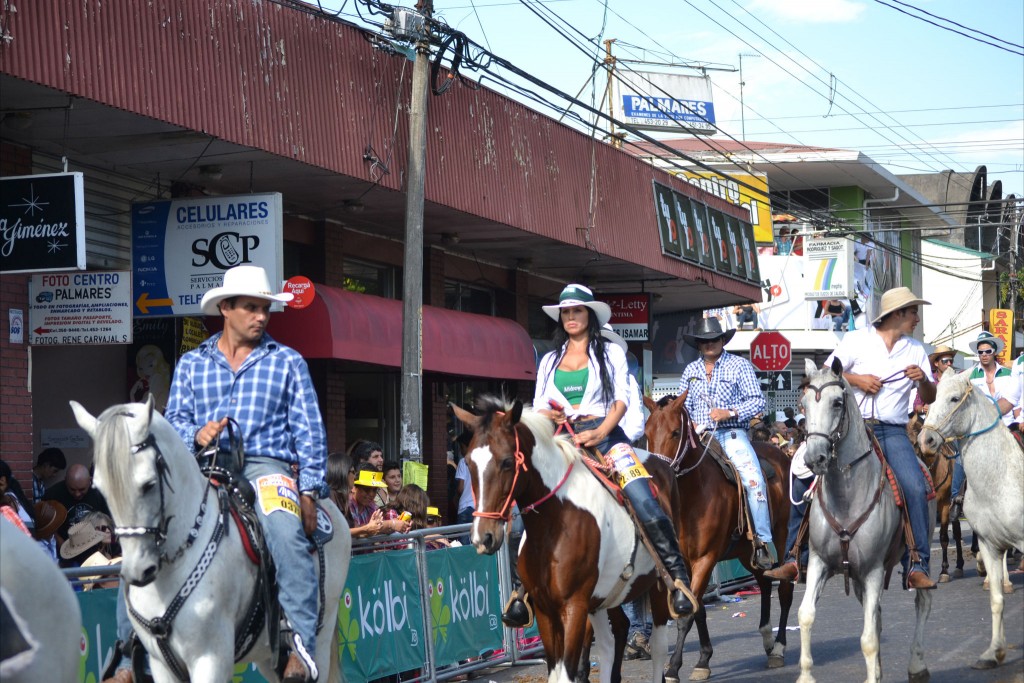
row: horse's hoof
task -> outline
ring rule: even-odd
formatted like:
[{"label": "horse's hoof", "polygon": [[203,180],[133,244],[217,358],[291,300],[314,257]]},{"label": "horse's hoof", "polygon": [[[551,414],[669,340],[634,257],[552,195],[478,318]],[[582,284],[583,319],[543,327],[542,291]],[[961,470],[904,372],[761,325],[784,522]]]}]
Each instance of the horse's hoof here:
[{"label": "horse's hoof", "polygon": [[671,677],[664,675],[663,676],[663,683],[679,683],[679,678],[677,677]]},{"label": "horse's hoof", "polygon": [[767,668],[770,669],[782,668],[785,664],[784,657],[779,655],[769,655],[767,662]]},{"label": "horse's hoof", "polygon": [[706,669],[702,668],[694,668],[691,672],[689,676],[689,681],[703,681],[709,679],[711,672],[709,668]]},{"label": "horse's hoof", "polygon": [[996,660],[984,659],[978,659],[972,666],[973,669],[982,670],[994,669],[998,666],[998,662]]},{"label": "horse's hoof", "polygon": [[940,574],[938,578],[938,583],[947,583],[951,580],[949,574]]},{"label": "horse's hoof", "polygon": [[963,569],[959,568],[957,570],[956,568],[952,574],[953,579],[954,578],[962,578],[964,577],[964,573]]},{"label": "horse's hoof", "polygon": [[1003,583],[1003,594],[1014,594],[1014,588],[1013,584],[1009,583]]},{"label": "horse's hoof", "polygon": [[908,679],[909,683],[928,683],[930,680],[930,673],[927,668],[921,671],[916,673],[912,673],[908,672]]}]

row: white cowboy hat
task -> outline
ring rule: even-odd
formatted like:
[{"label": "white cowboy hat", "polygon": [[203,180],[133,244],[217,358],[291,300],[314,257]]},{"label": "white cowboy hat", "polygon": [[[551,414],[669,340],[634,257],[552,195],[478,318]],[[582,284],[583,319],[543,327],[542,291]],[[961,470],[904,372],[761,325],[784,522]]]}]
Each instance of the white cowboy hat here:
[{"label": "white cowboy hat", "polygon": [[606,340],[620,347],[624,352],[628,350],[627,342],[618,334],[614,331],[610,324],[606,323],[602,325],[601,334]]},{"label": "white cowboy hat", "polygon": [[100,543],[109,541],[111,532],[109,530],[113,522],[106,522],[108,530],[104,531],[98,528],[106,515],[97,512],[95,517],[75,523],[69,528],[68,537],[61,545],[59,553],[62,558],[71,559]]},{"label": "white cowboy hat", "polygon": [[999,355],[1005,347],[1005,342],[999,337],[992,334],[992,332],[984,331],[980,333],[975,341],[969,342],[969,346],[973,352],[977,355],[978,351],[978,345],[982,343],[986,343],[994,347],[995,351],[995,355]]},{"label": "white cowboy hat", "polygon": [[569,284],[561,291],[558,304],[546,305],[542,306],[545,313],[556,321],[560,321],[560,309],[575,306],[584,306],[591,310],[596,316],[598,325],[602,326],[610,321],[611,311],[609,304],[595,300],[592,290],[580,284]]},{"label": "white cowboy hat", "polygon": [[898,287],[885,291],[881,298],[879,311],[872,322],[877,323],[888,314],[906,307],[931,303],[917,297],[908,287]]},{"label": "white cowboy hat", "polygon": [[225,299],[240,296],[252,297],[269,301],[285,303],[291,301],[295,296],[290,293],[273,293],[266,272],[262,267],[254,266],[236,266],[224,272],[223,286],[209,290],[203,297],[201,303],[202,312],[207,315],[217,315],[219,308],[219,303]]}]

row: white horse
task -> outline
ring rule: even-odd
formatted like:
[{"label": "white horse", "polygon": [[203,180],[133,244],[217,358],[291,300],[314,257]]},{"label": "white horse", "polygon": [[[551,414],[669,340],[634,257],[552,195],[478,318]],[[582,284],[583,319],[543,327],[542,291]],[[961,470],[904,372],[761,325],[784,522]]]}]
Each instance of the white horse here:
[{"label": "white horse", "polygon": [[[991,586],[1003,585],[1005,568],[1004,553],[1012,547],[1024,549],[1024,453],[1011,433],[1003,424],[994,402],[974,387],[966,372],[957,374],[951,369],[947,369],[938,385],[937,395],[918,440],[923,452],[934,452],[946,441],[959,440],[968,486],[964,501],[964,510],[980,540],[980,548]],[[994,668],[1005,659],[1005,636],[1003,624],[1003,592],[997,588],[989,591],[992,616],[992,637],[988,648],[973,666],[982,669]]]},{"label": "white horse", "polygon": [[[850,388],[843,376],[841,362],[834,360],[831,368],[819,369],[808,359],[805,371],[810,382],[801,399],[808,436],[804,462],[819,477],[809,513],[809,541],[810,547],[806,592],[798,612],[801,631],[800,683],[812,683],[811,629],[815,616],[815,606],[827,579],[834,573],[843,574],[848,593],[850,581],[863,608],[864,622],[860,644],[867,668],[866,683],[875,683],[882,679],[880,653],[881,617],[880,596],[886,572],[899,562],[904,549],[900,511]],[[931,608],[931,591],[918,589],[915,601],[917,619],[907,675],[911,683],[925,683],[930,677],[924,658],[923,638],[925,625]],[[933,500],[929,506],[929,519],[935,520],[935,504]]]},{"label": "white horse", "polygon": [[[122,580],[126,582],[130,616],[136,632],[150,656],[155,683],[175,683],[181,679],[206,683],[231,681],[240,633],[260,590],[256,565],[248,559],[236,524],[221,506],[221,496],[202,474],[196,460],[174,429],[154,408],[151,396],[146,402],[113,406],[95,418],[76,402],[71,402],[78,424],[94,439],[96,487],[103,493],[118,527],[142,531],[122,536]],[[321,515],[320,526],[333,525],[334,539],[324,545],[323,626],[317,636],[316,661],[321,681],[341,681],[336,624],[340,596],[346,579],[352,541],[347,523],[333,502],[322,501],[330,522]],[[241,661],[255,661],[265,679],[279,682],[265,625],[257,631],[249,652]],[[169,635],[161,640],[154,631],[166,630]]]},{"label": "white horse", "polygon": [[0,631],[0,679],[6,683],[48,683],[78,680],[83,634],[79,604],[68,582],[51,557],[47,556],[38,543],[5,519],[0,518]]}]

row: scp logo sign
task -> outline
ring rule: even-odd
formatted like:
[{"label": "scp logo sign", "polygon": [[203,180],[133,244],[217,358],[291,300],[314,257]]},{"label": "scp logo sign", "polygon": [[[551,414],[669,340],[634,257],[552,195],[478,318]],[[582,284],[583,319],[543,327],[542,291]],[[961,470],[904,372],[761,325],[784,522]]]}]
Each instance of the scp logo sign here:
[{"label": "scp logo sign", "polygon": [[237,232],[222,232],[209,239],[205,238],[196,239],[192,244],[192,251],[195,256],[192,261],[193,267],[203,267],[210,263],[223,271],[235,266],[251,263],[250,252],[258,248],[260,241],[259,237],[255,235],[242,235]]}]

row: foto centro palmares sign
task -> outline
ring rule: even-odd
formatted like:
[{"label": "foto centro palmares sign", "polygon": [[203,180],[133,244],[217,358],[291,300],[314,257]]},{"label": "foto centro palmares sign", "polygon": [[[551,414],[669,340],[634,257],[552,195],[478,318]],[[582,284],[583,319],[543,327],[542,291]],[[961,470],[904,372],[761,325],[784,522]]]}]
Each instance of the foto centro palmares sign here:
[{"label": "foto centro palmares sign", "polygon": [[746,209],[749,214],[755,241],[759,243],[772,243],[774,238],[767,178],[765,174],[751,174],[731,172],[725,175],[704,171],[682,171],[673,173],[678,177],[684,178],[691,184],[732,204]]},{"label": "foto centro palmares sign", "polygon": [[282,194],[276,193],[217,197],[187,198],[133,204],[132,211],[133,288],[135,293],[134,316],[141,317],[202,315],[200,305],[202,297],[207,291],[222,284],[224,271],[239,265],[263,266],[272,285],[282,280]]},{"label": "foto centro palmares sign", "polygon": [[55,271],[86,270],[84,180],[81,172],[0,177],[0,274]]},{"label": "foto centro palmares sign", "polygon": [[614,70],[611,82],[614,117],[635,128],[659,131],[679,130],[694,134],[712,135],[717,132],[710,79],[706,77],[659,73]]}]

